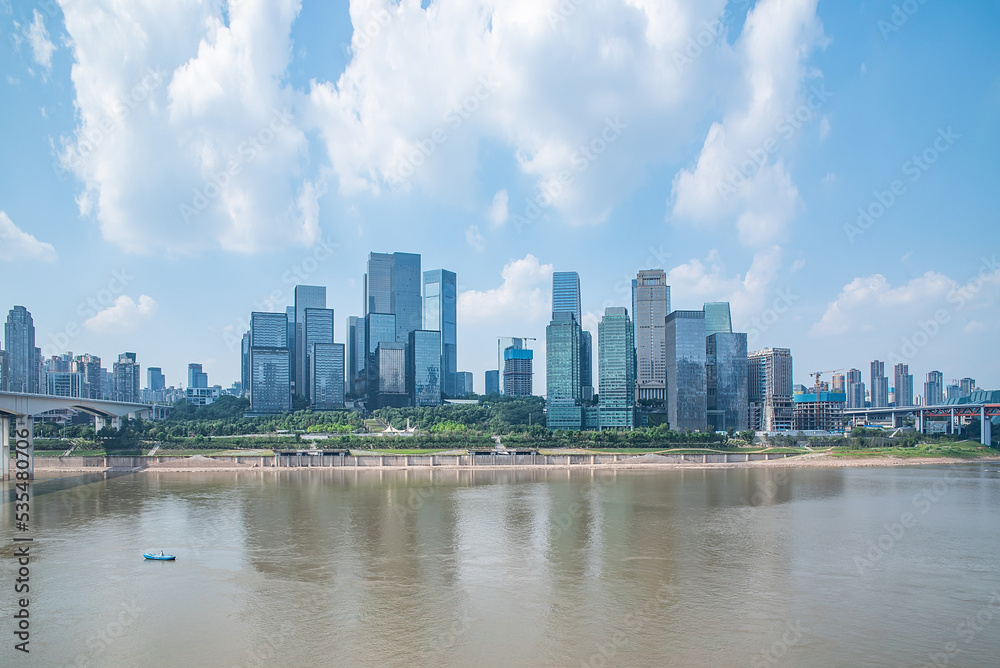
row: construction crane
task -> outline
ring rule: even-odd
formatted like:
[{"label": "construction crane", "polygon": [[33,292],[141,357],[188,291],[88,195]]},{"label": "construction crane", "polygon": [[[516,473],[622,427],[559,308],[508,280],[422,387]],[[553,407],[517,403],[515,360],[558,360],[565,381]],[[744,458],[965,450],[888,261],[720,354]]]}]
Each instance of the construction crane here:
[{"label": "construction crane", "polygon": [[809,375],[813,376],[815,379],[814,389],[815,393],[816,401],[819,402],[820,389],[820,378],[823,374],[839,372],[845,370],[841,368],[841,369],[830,370],[817,372],[811,372]]}]

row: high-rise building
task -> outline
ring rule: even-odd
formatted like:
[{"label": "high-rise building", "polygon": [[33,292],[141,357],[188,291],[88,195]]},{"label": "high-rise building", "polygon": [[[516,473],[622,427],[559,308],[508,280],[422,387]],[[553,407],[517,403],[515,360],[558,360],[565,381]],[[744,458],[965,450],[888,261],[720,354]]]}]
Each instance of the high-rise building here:
[{"label": "high-rise building", "polygon": [[291,411],[291,374],[288,345],[288,319],[285,313],[252,312],[251,317],[250,344],[250,409],[252,413],[261,414],[283,413]]},{"label": "high-rise building", "polygon": [[637,385],[636,398],[640,401],[663,402],[666,398],[666,351],[664,335],[666,318],[670,312],[670,288],[666,283],[666,273],[662,270],[644,270],[639,272],[632,283],[635,342],[637,350]]},{"label": "high-rise building", "polygon": [[423,272],[423,330],[441,332],[441,376],[443,392],[448,396],[455,396],[456,392],[455,374],[457,370],[457,278],[455,272],[440,269]]},{"label": "high-rise building", "polygon": [[208,375],[203,370],[203,365],[199,363],[188,363],[188,376],[187,387],[192,388],[208,388]]},{"label": "high-rise building", "polygon": [[308,399],[308,346],[305,327],[306,309],[326,309],[326,287],[320,286],[296,285],[294,289],[294,358],[294,369],[292,373],[292,380],[294,393]]},{"label": "high-rise building", "polygon": [[[524,339],[516,337],[498,337],[498,372],[502,377],[505,367],[504,351],[509,347],[524,348]],[[504,384],[501,377],[500,389],[502,394],[504,391]]]},{"label": "high-rise building", "polygon": [[962,397],[961,393],[961,389],[959,385],[955,384],[951,384],[945,387],[945,395],[946,402],[954,399],[958,399]]},{"label": "high-rise building", "polygon": [[119,355],[118,361],[113,364],[113,400],[128,403],[137,403],[141,402],[140,383],[140,366],[137,362],[136,354],[132,352],[126,352]]},{"label": "high-rise building", "polygon": [[512,346],[504,351],[503,381],[504,385],[504,394],[510,396],[532,396],[533,366],[533,350]]},{"label": "high-rise building", "polygon": [[365,279],[365,295],[366,315],[371,312],[392,314],[396,316],[396,342],[407,344],[409,332],[422,328],[421,281],[421,258],[419,254],[397,252],[392,254],[376,253],[369,253],[368,268]]},{"label": "high-rise building", "polygon": [[677,431],[690,430],[703,430],[708,426],[707,409],[706,344],[704,311],[673,311],[665,319],[664,339],[666,352],[666,393],[667,417],[670,428]]},{"label": "high-rise building", "polygon": [[883,408],[889,406],[889,393],[888,380],[884,373],[884,361],[875,360],[871,364],[870,378],[871,406],[874,408]]},{"label": "high-rise building", "polygon": [[8,354],[6,350],[0,349],[0,392],[8,392],[9,369]]},{"label": "high-rise building", "polygon": [[9,311],[5,325],[4,349],[7,354],[7,366],[8,370],[7,387],[9,392],[24,393],[40,393],[39,355],[35,346],[35,330],[31,314],[22,306],[15,306]]},{"label": "high-rise building", "polygon": [[161,391],[165,389],[165,377],[160,367],[147,367],[147,387],[152,391]]},{"label": "high-rise building", "polygon": [[249,393],[251,373],[251,354],[250,356],[251,349],[250,342],[252,337],[249,330],[243,334],[241,341],[241,396],[247,396]]},{"label": "high-rise building", "polygon": [[381,253],[370,253],[367,266],[367,271],[364,277],[364,315],[366,316],[370,313],[392,313],[392,273],[393,255]]},{"label": "high-rise building", "polygon": [[311,352],[313,344],[334,344],[334,310],[325,308],[307,308],[304,312],[304,341],[306,352],[306,362],[304,383],[305,391],[299,394],[304,398],[311,401],[311,392],[312,383],[309,374],[311,367],[308,356]]},{"label": "high-rise building", "polygon": [[843,394],[846,393],[846,376],[842,373],[835,373],[832,377],[832,392]]},{"label": "high-rise building", "polygon": [[553,290],[552,301],[553,321],[556,313],[566,312],[571,313],[578,324],[582,322],[580,281],[578,272],[553,272]]},{"label": "high-rise building", "polygon": [[907,407],[913,405],[913,377],[908,371],[908,364],[898,363],[894,367],[894,382],[895,406],[900,407]]},{"label": "high-rise building", "polygon": [[747,333],[717,332],[706,337],[706,368],[708,421],[715,431],[742,430],[748,427],[748,417],[749,399]]},{"label": "high-rise building", "polygon": [[845,395],[841,393],[822,391],[817,395],[814,389],[809,392],[794,396],[794,415],[793,428],[798,431],[809,431],[842,432],[844,428]]},{"label": "high-rise building", "polygon": [[461,394],[461,396],[474,393],[474,380],[472,372],[467,372],[459,371],[456,375],[456,388]]},{"label": "high-rise building", "polygon": [[408,397],[406,383],[406,345],[393,341],[380,343],[376,346],[374,367],[378,370],[374,385],[375,408],[390,407],[404,407],[408,405]]},{"label": "high-rise building", "polygon": [[435,330],[415,330],[410,333],[407,349],[407,371],[406,375],[407,387],[411,405],[416,406],[436,406],[442,404],[442,361],[441,346],[442,332]]},{"label": "high-rise building", "polygon": [[[309,358],[310,406],[315,410],[330,410],[344,407],[345,403],[344,381],[345,365],[345,345],[331,342],[314,342],[310,344]],[[310,308],[306,314],[307,329],[310,318]]]},{"label": "high-rise building", "polygon": [[924,385],[924,404],[928,406],[934,406],[943,404],[944,400],[944,383],[942,371],[931,371],[926,374],[926,381]]},{"label": "high-rise building", "polygon": [[83,378],[82,374],[68,371],[50,371],[45,374],[46,385],[45,390],[45,394],[57,396],[70,397],[83,397]]},{"label": "high-rise building", "polygon": [[485,395],[488,396],[499,394],[499,370],[487,370],[485,373]]},{"label": "high-rise building", "polygon": [[365,387],[365,392],[373,401],[378,387],[379,371],[377,367],[376,350],[381,343],[395,343],[396,329],[396,322],[394,314],[371,312],[365,316],[365,345],[367,352]]},{"label": "high-rise building", "polygon": [[365,318],[356,316],[349,316],[347,324],[347,391],[357,394],[362,394],[364,390],[363,374],[367,358],[365,346]]},{"label": "high-rise building", "polygon": [[581,363],[581,397],[584,402],[591,402],[594,396],[593,373],[593,347],[592,334],[586,330],[581,330],[581,351],[580,355]]},{"label": "high-rise building", "polygon": [[847,371],[845,381],[846,385],[845,389],[846,395],[846,408],[851,409],[859,409],[865,407],[865,385],[862,381],[862,371],[853,368]]},{"label": "high-rise building", "polygon": [[635,425],[635,371],[636,367],[633,323],[625,307],[608,307],[598,327],[599,385],[599,423],[601,428],[623,428],[632,429]]},{"label": "high-rise building", "polygon": [[[289,377],[293,395],[296,393],[296,354],[296,317],[295,306],[291,305],[286,307],[287,346],[289,354]],[[298,322],[301,324],[301,318]]]},{"label": "high-rise building", "polygon": [[582,426],[582,417],[580,371],[580,349],[581,327],[570,310],[553,312],[553,318],[546,330],[546,369],[547,373],[546,394],[546,406],[547,424],[550,429],[580,430]]},{"label": "high-rise building", "polygon": [[960,394],[963,397],[971,395],[976,390],[976,382],[973,378],[967,377],[959,380]]},{"label": "high-rise building", "polygon": [[704,304],[703,309],[705,314],[706,332],[706,337],[716,333],[732,333],[731,311],[729,302],[710,302]]},{"label": "high-rise building", "polygon": [[786,348],[768,348],[748,354],[748,381],[751,429],[771,431],[787,431],[793,428],[794,419],[793,398],[793,368],[790,350]]}]

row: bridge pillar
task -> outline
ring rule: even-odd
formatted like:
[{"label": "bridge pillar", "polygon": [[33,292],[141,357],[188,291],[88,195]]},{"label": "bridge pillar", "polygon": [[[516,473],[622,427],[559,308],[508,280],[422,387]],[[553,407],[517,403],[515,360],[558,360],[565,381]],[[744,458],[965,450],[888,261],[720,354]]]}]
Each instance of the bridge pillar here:
[{"label": "bridge pillar", "polygon": [[917,416],[917,430],[919,434],[924,434],[924,413],[923,409],[919,409]]},{"label": "bridge pillar", "polygon": [[[26,470],[28,474],[28,479],[33,481],[34,477],[33,471],[34,455],[33,424],[33,416],[18,416],[15,425],[15,447],[17,447],[17,443],[23,441],[27,440],[27,469],[20,468],[16,469],[20,471]],[[15,463],[19,460],[15,455]],[[20,436],[26,432],[26,437]]]},{"label": "bridge pillar", "polygon": [[113,416],[111,426],[116,431],[121,429],[121,422],[122,420],[120,416]]},{"label": "bridge pillar", "polygon": [[950,409],[949,433],[954,436],[955,430],[955,412],[954,408]]},{"label": "bridge pillar", "polygon": [[106,421],[104,417],[99,415],[94,415],[94,423],[95,433],[100,431],[105,425]]},{"label": "bridge pillar", "polygon": [[981,445],[990,446],[992,441],[992,423],[991,419],[987,414],[985,406],[981,407],[980,421],[981,425]]},{"label": "bridge pillar", "polygon": [[2,457],[2,474],[0,474],[0,480],[5,481],[10,479],[10,462],[9,439],[9,417],[0,417],[0,457]]}]

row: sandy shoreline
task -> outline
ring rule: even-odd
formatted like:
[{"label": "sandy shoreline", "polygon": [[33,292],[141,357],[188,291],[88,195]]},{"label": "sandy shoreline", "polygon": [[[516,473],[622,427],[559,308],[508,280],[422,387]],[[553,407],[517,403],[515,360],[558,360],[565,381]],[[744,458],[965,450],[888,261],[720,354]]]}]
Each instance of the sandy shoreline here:
[{"label": "sandy shoreline", "polygon": [[[836,457],[823,453],[812,453],[783,459],[720,463],[684,462],[661,462],[651,461],[645,456],[640,456],[644,461],[624,460],[612,463],[591,464],[509,465],[483,465],[467,466],[445,465],[415,465],[323,467],[264,467],[223,463],[219,466],[206,466],[201,462],[192,462],[191,466],[156,464],[135,469],[136,472],[245,472],[250,471],[273,472],[298,471],[372,471],[405,470],[430,471],[480,470],[497,471],[530,470],[696,470],[743,468],[856,468],[963,464],[1000,463],[1000,456],[984,456],[976,458],[938,457],[899,457],[890,455],[873,457]],[[133,470],[108,467],[46,467],[43,462],[36,460],[35,470],[39,472],[59,472],[94,473],[112,470],[118,471]]]}]

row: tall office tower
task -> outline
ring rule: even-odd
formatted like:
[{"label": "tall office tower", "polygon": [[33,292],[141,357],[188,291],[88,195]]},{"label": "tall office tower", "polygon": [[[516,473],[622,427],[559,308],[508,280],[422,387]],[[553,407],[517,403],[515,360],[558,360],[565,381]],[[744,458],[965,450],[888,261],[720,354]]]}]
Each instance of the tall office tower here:
[{"label": "tall office tower", "polygon": [[305,390],[299,394],[307,400],[311,400],[311,390],[312,384],[309,374],[310,365],[309,358],[313,344],[334,344],[334,310],[325,308],[306,308],[304,312],[304,319],[303,326],[304,334],[303,339],[306,352],[306,364],[303,383]]},{"label": "tall office tower", "polygon": [[295,378],[296,368],[296,318],[295,305],[286,307],[287,346],[289,353],[289,379],[293,395],[296,393],[295,388],[296,376]]},{"label": "tall office tower", "polygon": [[835,373],[832,377],[832,391],[835,393],[846,394],[846,376],[841,373]]},{"label": "tall office tower", "polygon": [[732,326],[730,306],[729,302],[710,302],[704,304],[703,309],[705,314],[706,330],[706,337],[716,333],[732,333]]},{"label": "tall office tower", "polygon": [[162,391],[165,387],[165,377],[162,372],[162,368],[158,367],[147,367],[147,386],[150,391]]},{"label": "tall office tower", "polygon": [[948,401],[955,399],[958,399],[962,397],[961,390],[960,386],[956,384],[951,384],[946,386],[945,391],[945,400]]},{"label": "tall office tower", "polygon": [[967,396],[971,394],[975,391],[976,387],[976,382],[973,378],[967,377],[959,381],[960,392],[962,397]]},{"label": "tall office tower", "polygon": [[533,369],[533,350],[511,346],[504,353],[503,382],[505,395],[519,397],[532,395]]},{"label": "tall office tower", "polygon": [[[329,342],[313,342],[309,350],[309,371],[308,376],[310,384],[309,393],[311,407],[315,410],[330,410],[344,407],[345,403],[345,348],[344,344]],[[306,317],[308,326],[310,308]]]},{"label": "tall office tower", "polygon": [[488,396],[499,394],[499,370],[487,370],[485,373],[485,395]]},{"label": "tall office tower", "polygon": [[664,337],[666,316],[670,313],[670,288],[666,283],[666,273],[662,270],[642,270],[633,281],[633,295],[634,337],[637,350],[637,400],[663,402],[666,398],[666,350]]},{"label": "tall office tower", "polygon": [[790,350],[785,348],[767,348],[748,354],[748,380],[750,413],[753,418],[751,428],[766,431],[786,431],[792,429],[794,420],[793,397],[793,368]]},{"label": "tall office tower", "polygon": [[556,313],[565,312],[571,313],[578,324],[582,323],[580,280],[578,272],[554,272],[553,277],[552,308],[554,321]]},{"label": "tall office tower", "polygon": [[635,373],[636,365],[633,323],[625,307],[608,307],[598,327],[599,385],[599,415],[601,428],[633,428],[635,424],[635,390],[636,384]]},{"label": "tall office tower", "polygon": [[101,368],[100,377],[101,375],[100,386],[100,399],[110,400],[113,399],[114,389],[113,374],[105,369]]},{"label": "tall office tower", "polygon": [[405,344],[408,340],[408,333],[422,328],[422,312],[420,254],[398,253],[391,254],[369,253],[368,270],[365,276],[365,316],[369,313],[389,313],[396,316],[396,341]]},{"label": "tall office tower", "polygon": [[0,349],[0,392],[8,392],[9,365],[8,360],[8,354],[6,350]]},{"label": "tall office tower", "polygon": [[241,341],[241,397],[245,397],[249,395],[251,374],[250,353],[251,348],[250,344],[251,338],[249,330],[243,334]]},{"label": "tall office tower", "polygon": [[592,335],[589,331],[581,329],[581,351],[580,355],[581,363],[581,399],[586,402],[592,402],[594,395],[593,372],[593,344]]},{"label": "tall office tower", "polygon": [[308,345],[306,341],[305,322],[305,309],[326,309],[326,287],[319,286],[296,285],[294,289],[294,356],[295,361],[292,381],[294,394],[298,395],[304,398],[308,398],[308,380],[307,376],[308,362]]},{"label": "tall office tower", "polygon": [[670,428],[677,431],[705,429],[708,425],[707,409],[706,345],[704,311],[673,311],[665,319],[664,339],[666,352],[666,393],[667,415]]},{"label": "tall office tower", "polygon": [[250,412],[258,414],[286,413],[291,411],[291,372],[289,359],[288,320],[287,315],[282,313],[252,312],[251,317],[250,342]]},{"label": "tall office tower", "polygon": [[913,405],[913,377],[908,371],[908,364],[897,363],[894,367],[895,406],[900,407],[907,407]]},{"label": "tall office tower", "polygon": [[15,306],[9,311],[5,325],[4,348],[7,354],[8,376],[7,386],[9,392],[24,393],[40,393],[40,377],[35,345],[35,330],[31,314],[22,306]]},{"label": "tall office tower", "polygon": [[749,390],[748,381],[747,333],[716,332],[706,338],[706,367],[708,419],[711,426],[717,431],[725,431],[729,429],[742,430],[748,427]]},{"label": "tall office tower", "polygon": [[942,371],[931,371],[926,374],[926,381],[924,385],[925,406],[935,406],[943,403],[944,384]]},{"label": "tall office tower", "polygon": [[207,373],[203,372],[203,365],[199,363],[188,363],[188,376],[187,387],[192,388],[208,388],[208,377]]},{"label": "tall office tower", "polygon": [[407,389],[411,406],[437,406],[442,404],[442,363],[441,346],[442,332],[435,330],[415,330],[410,333],[406,354],[407,371],[406,375]]},{"label": "tall office tower", "polygon": [[136,354],[132,352],[126,352],[119,355],[118,361],[113,364],[113,400],[128,403],[137,403],[141,402],[140,385],[140,366],[137,362]]},{"label": "tall office tower", "polygon": [[48,371],[45,375],[46,384],[44,393],[50,395],[68,397],[83,397],[83,379],[82,374],[68,371]]},{"label": "tall office tower", "polygon": [[884,362],[876,360],[871,363],[870,379],[871,403],[872,408],[879,408],[888,407],[889,403],[888,393],[889,395],[888,380],[884,373]]},{"label": "tall office tower", "polygon": [[[505,364],[504,353],[507,348],[513,347],[519,349],[524,348],[524,339],[516,337],[498,337],[498,370],[501,377],[505,368]],[[501,379],[500,387],[501,393],[505,393],[504,384]]]},{"label": "tall office tower", "polygon": [[395,342],[396,330],[396,323],[394,314],[370,312],[365,316],[365,348],[367,352],[365,382],[365,393],[373,402],[378,391],[379,373],[377,366],[376,352],[379,345],[383,343]]},{"label": "tall office tower", "polygon": [[546,404],[547,424],[550,429],[580,430],[582,426],[582,417],[580,371],[580,347],[581,329],[572,312],[568,311],[553,312],[553,318],[546,330],[546,369],[547,373],[546,394]]},{"label": "tall office tower", "polygon": [[363,385],[362,374],[365,368],[366,355],[365,348],[365,318],[356,316],[349,316],[347,320],[347,343],[346,347],[347,363],[346,374],[347,372],[346,391],[355,394],[363,393]]},{"label": "tall office tower", "polygon": [[[409,404],[406,383],[406,344],[391,341],[379,343],[376,349],[373,367],[378,370],[373,383],[376,408],[391,407],[405,407]],[[371,390],[368,395],[373,396]]]},{"label": "tall office tower", "polygon": [[474,393],[474,378],[472,372],[466,372],[460,371],[456,373],[456,388],[461,396]]},{"label": "tall office tower", "polygon": [[455,374],[457,370],[457,279],[454,272],[440,269],[423,272],[423,330],[441,332],[441,378],[443,392],[448,396],[455,396],[456,392]]},{"label": "tall office tower", "polygon": [[862,380],[862,371],[852,368],[847,372],[845,381],[846,405],[847,409],[861,408],[865,408],[865,386]]}]

